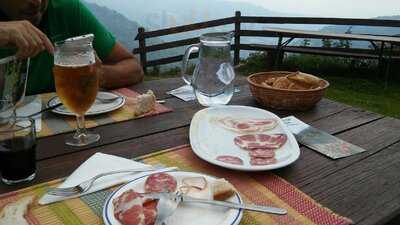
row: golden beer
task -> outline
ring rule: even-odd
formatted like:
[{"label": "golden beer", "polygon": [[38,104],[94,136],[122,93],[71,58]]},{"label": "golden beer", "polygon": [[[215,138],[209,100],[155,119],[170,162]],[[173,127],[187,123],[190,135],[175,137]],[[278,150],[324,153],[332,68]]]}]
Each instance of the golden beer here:
[{"label": "golden beer", "polygon": [[92,105],[95,101],[99,86],[99,80],[96,71],[95,63],[90,65],[80,66],[70,66],[54,65],[53,70],[55,81],[56,91],[58,96],[64,105],[72,112],[78,115],[83,116],[86,112]]}]

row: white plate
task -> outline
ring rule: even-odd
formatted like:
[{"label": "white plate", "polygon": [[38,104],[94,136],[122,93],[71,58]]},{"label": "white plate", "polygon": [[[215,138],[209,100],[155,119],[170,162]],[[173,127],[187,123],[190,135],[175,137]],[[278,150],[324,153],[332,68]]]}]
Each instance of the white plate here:
[{"label": "white plate", "polygon": [[[243,214],[242,210],[224,208],[215,206],[198,204],[194,205],[184,204],[180,204],[174,214],[165,221],[165,224],[172,225],[197,225],[201,224],[214,225],[235,225],[239,224]],[[121,225],[114,217],[114,207],[112,201],[126,191],[132,189],[138,192],[144,192],[144,183],[149,175],[145,175],[130,182],[116,190],[108,197],[103,208],[103,220],[106,225]],[[181,180],[186,177],[191,177],[202,176],[206,178],[208,182],[215,180],[216,178],[204,174],[189,172],[181,172],[176,171],[174,172],[167,172],[176,178],[179,186],[181,184]],[[227,200],[229,201],[239,203],[243,202],[237,192],[236,195]]]},{"label": "white plate", "polygon": [[[244,106],[220,106],[222,107],[207,108],[200,111],[195,114],[191,122],[190,129],[190,140],[191,146],[195,154],[204,160],[215,165],[235,170],[250,171],[260,171],[276,169],[289,165],[298,159],[300,155],[300,150],[297,142],[295,138],[278,116],[268,111],[256,108]],[[210,119],[226,117],[228,116],[235,118],[263,119],[268,118],[274,118],[278,121],[278,125],[274,129],[262,132],[266,134],[283,133],[287,135],[288,139],[284,146],[280,149],[276,151],[276,157],[277,161],[275,164],[260,166],[254,166],[250,164],[250,158],[247,151],[244,151],[234,144],[234,138],[240,134],[230,131],[215,123],[210,122]],[[216,160],[216,157],[221,155],[229,155],[236,156],[242,159],[244,163],[243,165],[236,165],[223,162]]]},{"label": "white plate", "polygon": [[[120,96],[122,97],[110,103],[101,103],[100,101],[96,100],[89,110],[85,114],[86,116],[97,115],[113,111],[118,109],[122,107],[125,103],[125,97],[116,93],[108,92],[98,92],[97,97],[104,99],[108,99],[113,98]],[[61,106],[51,111],[58,114],[65,115],[75,116],[75,114],[71,112],[64,106]],[[51,107],[52,106],[60,103],[60,100],[57,95],[47,102],[47,107]]]}]

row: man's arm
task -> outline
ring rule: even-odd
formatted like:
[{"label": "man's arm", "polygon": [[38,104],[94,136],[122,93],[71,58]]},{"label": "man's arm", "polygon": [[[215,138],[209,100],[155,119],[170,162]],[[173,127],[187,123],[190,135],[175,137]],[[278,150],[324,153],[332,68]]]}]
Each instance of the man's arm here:
[{"label": "man's arm", "polygon": [[143,71],[140,64],[134,55],[125,49],[120,43],[116,42],[109,55],[103,60],[103,64],[99,67],[100,85],[102,88],[111,89],[132,85],[138,83],[142,81],[144,77]]}]

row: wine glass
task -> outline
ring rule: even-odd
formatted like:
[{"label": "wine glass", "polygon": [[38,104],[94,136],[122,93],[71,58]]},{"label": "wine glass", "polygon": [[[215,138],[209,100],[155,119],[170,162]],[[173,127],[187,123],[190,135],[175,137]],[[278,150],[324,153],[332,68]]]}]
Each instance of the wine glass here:
[{"label": "wine glass", "polygon": [[76,115],[77,121],[77,129],[75,134],[66,140],[66,145],[77,146],[85,146],[96,142],[100,139],[100,135],[87,132],[85,125],[85,114],[93,104],[96,98],[99,86],[99,80],[96,72],[95,55],[92,44],[94,36],[90,34],[64,40],[55,44],[54,63],[53,72],[55,80],[56,91],[59,98],[65,107]]}]

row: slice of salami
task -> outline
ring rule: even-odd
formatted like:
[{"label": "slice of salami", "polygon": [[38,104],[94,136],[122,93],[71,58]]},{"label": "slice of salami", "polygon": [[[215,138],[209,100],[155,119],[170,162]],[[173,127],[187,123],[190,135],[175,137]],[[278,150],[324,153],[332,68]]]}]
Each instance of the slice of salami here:
[{"label": "slice of salami", "polygon": [[263,134],[249,134],[247,135],[242,135],[234,138],[234,143],[241,148],[246,150],[261,149],[278,149],[282,147],[286,142],[287,138],[286,134],[275,134],[271,135]]},{"label": "slice of salami", "polygon": [[117,198],[113,200],[114,210],[114,216],[121,224],[128,225],[145,225],[145,216],[143,210],[142,201],[141,197],[137,193],[132,190],[128,190],[122,194]]},{"label": "slice of salami", "polygon": [[250,164],[254,166],[261,166],[275,164],[277,162],[276,158],[272,157],[274,158],[266,158],[252,157],[250,161]]},{"label": "slice of salami", "polygon": [[250,157],[261,158],[271,158],[275,157],[275,151],[270,149],[256,149],[249,151],[249,153]]},{"label": "slice of salami", "polygon": [[238,157],[234,156],[226,155],[221,155],[217,157],[216,160],[231,164],[238,165],[243,165],[243,160]]},{"label": "slice of salami", "polygon": [[158,200],[149,200],[151,201],[146,201],[143,205],[143,210],[145,217],[145,225],[154,225],[156,219],[157,213],[157,208]]},{"label": "slice of salami", "polygon": [[244,133],[242,134],[248,133],[261,132],[275,128],[278,122],[274,119],[235,119],[231,117],[226,117],[216,120],[226,129],[233,131],[237,133]]},{"label": "slice of salami", "polygon": [[177,182],[174,177],[166,173],[157,173],[151,175],[146,179],[145,186],[145,191],[147,192],[154,193],[169,192],[173,192],[176,190],[177,186]]}]

